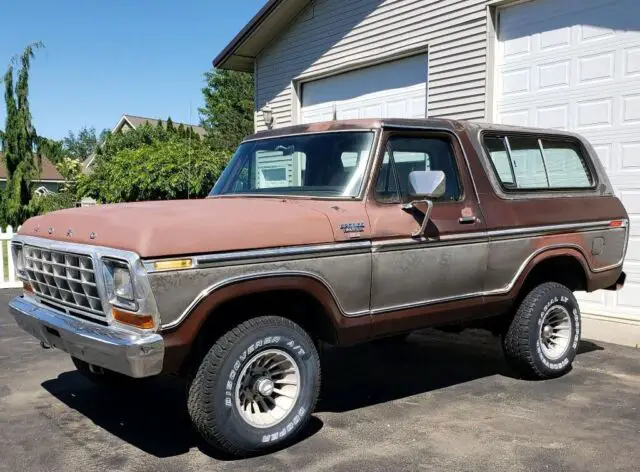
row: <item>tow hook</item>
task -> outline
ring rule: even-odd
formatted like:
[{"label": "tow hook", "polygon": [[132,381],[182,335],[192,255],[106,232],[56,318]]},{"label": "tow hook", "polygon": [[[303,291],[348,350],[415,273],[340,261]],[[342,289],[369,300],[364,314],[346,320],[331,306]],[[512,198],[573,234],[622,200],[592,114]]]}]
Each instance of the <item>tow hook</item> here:
[{"label": "tow hook", "polygon": [[51,345],[48,344],[43,341],[42,340],[40,344],[43,349],[51,349]]}]

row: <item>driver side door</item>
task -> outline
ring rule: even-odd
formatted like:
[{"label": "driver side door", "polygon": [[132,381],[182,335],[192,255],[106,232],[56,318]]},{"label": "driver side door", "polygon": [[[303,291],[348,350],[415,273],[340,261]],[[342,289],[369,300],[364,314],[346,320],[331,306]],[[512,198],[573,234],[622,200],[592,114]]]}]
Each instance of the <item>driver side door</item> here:
[{"label": "driver side door", "polygon": [[[373,335],[413,329],[474,316],[474,311],[468,308],[475,301],[480,308],[483,300],[482,291],[488,256],[488,244],[484,220],[470,175],[458,139],[451,133],[444,131],[394,131],[385,133],[386,142],[384,156],[378,156],[377,168],[367,201],[367,210],[371,224],[373,250],[372,269],[371,310],[373,317]],[[408,178],[410,171],[441,170],[445,175],[445,194],[436,201],[423,237],[411,237],[419,229],[424,217],[422,211],[407,209],[406,204],[411,200],[408,193]]]}]

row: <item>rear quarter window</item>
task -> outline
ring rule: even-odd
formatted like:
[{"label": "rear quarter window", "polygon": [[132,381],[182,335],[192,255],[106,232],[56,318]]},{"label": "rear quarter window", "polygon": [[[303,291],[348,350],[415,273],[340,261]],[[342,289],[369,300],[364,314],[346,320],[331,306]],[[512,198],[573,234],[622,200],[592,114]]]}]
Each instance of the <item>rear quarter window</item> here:
[{"label": "rear quarter window", "polygon": [[503,135],[492,135],[483,136],[483,143],[490,159],[496,176],[505,190],[527,190],[588,189],[593,188],[595,182],[592,173],[586,160],[582,146],[574,140],[554,137],[511,134]]}]

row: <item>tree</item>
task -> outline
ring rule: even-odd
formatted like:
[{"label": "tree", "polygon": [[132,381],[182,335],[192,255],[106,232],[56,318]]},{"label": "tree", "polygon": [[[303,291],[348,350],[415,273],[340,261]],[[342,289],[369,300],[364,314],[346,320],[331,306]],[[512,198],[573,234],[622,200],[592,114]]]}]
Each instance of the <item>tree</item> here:
[{"label": "tree", "polygon": [[150,145],[156,142],[166,142],[172,134],[166,129],[159,127],[154,127],[146,122],[136,129],[132,129],[124,133],[107,134],[105,139],[96,150],[96,160],[93,167],[100,161],[109,160],[119,152],[127,149],[132,150],[146,145]]},{"label": "tree", "polygon": [[98,140],[99,144],[103,143],[111,133],[112,132],[108,129],[103,129],[100,134]]},{"label": "tree", "polygon": [[[110,203],[146,200],[159,200],[206,196],[226,164],[227,160],[223,153],[214,151],[201,141],[190,141],[174,136],[165,141],[154,141],[135,147],[123,147],[113,155],[103,156],[96,163],[91,174],[81,177],[78,183],[78,195],[89,196],[103,202]],[[135,132],[130,130],[127,135]]]},{"label": "tree", "polygon": [[64,146],[70,156],[78,160],[83,161],[91,155],[95,150],[98,144],[98,140],[95,128],[82,127],[76,135],[70,130],[67,137],[63,139]]},{"label": "tree", "polygon": [[82,173],[82,163],[78,160],[71,157],[65,157],[56,164],[57,169],[64,178],[65,182],[61,189],[61,192],[75,194],[77,182]]},{"label": "tree", "polygon": [[230,153],[232,153],[244,137],[252,133],[254,128],[253,120],[254,102],[253,96],[254,92],[254,83],[252,74],[240,72],[214,69],[205,73],[206,85],[202,90],[205,101],[205,106],[199,109],[201,124],[207,131],[207,141],[212,148]]},{"label": "tree", "polygon": [[69,155],[62,141],[55,140],[43,137],[38,137],[38,150],[42,156],[46,157],[55,165],[56,165]]},{"label": "tree", "polygon": [[[30,108],[28,99],[29,93],[29,76],[31,61],[35,56],[34,51],[44,46],[40,41],[27,45],[19,59],[13,58],[4,76],[6,113],[5,129],[1,136],[4,153],[4,161],[7,171],[7,180],[5,192],[4,203],[0,211],[4,212],[3,218],[5,222],[15,227],[31,216],[32,211],[29,205],[32,195],[32,181],[39,175],[41,166],[41,155],[37,151],[38,139],[36,131],[32,124]],[[14,66],[19,62],[17,78],[14,88]]]},{"label": "tree", "polygon": [[171,117],[168,117],[166,123],[166,128],[169,133],[173,133],[174,131],[174,126]]}]

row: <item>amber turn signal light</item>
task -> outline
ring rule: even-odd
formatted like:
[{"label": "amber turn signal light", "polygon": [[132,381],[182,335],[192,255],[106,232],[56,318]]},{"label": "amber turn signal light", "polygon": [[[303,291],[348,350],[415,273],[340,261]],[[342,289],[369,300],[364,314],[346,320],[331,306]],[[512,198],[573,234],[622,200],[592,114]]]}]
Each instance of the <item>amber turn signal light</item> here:
[{"label": "amber turn signal light", "polygon": [[191,259],[176,259],[178,260],[173,260],[157,261],[153,262],[153,269],[157,271],[179,270],[184,269],[189,269],[192,267],[193,263]]},{"label": "amber turn signal light", "polygon": [[625,220],[613,220],[615,221],[611,221],[609,224],[610,227],[616,228],[624,226],[625,222]]},{"label": "amber turn signal light", "polygon": [[33,295],[34,293],[33,287],[28,283],[27,282],[23,282],[23,291],[28,294]]},{"label": "amber turn signal light", "polygon": [[154,321],[152,316],[148,315],[138,315],[122,310],[116,308],[112,308],[112,313],[113,317],[116,321],[143,329],[151,329],[155,327]]}]

